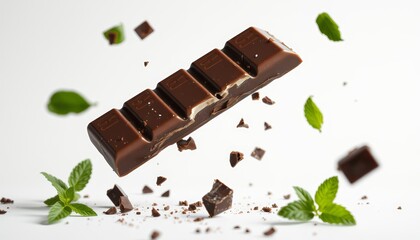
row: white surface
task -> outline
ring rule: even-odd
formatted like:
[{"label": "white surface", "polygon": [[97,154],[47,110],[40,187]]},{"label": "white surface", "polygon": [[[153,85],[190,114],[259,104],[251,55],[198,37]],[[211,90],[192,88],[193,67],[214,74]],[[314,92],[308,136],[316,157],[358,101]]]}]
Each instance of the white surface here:
[{"label": "white surface", "polygon": [[[1,153],[0,196],[15,199],[14,205],[0,205],[0,210],[10,206],[6,215],[0,215],[0,239],[74,239],[78,236],[87,239],[111,239],[114,235],[126,239],[148,239],[152,230],[160,230],[163,239],[240,239],[263,238],[262,232],[274,224],[277,230],[276,239],[417,239],[420,235],[418,226],[420,169],[419,150],[420,136],[418,61],[420,40],[418,4],[415,0],[387,1],[380,0],[362,1],[292,1],[188,1],[67,1],[1,0],[0,5],[0,65]],[[120,108],[123,102],[146,88],[154,88],[157,82],[180,68],[187,68],[191,62],[214,48],[221,48],[227,40],[250,26],[255,26],[267,30],[293,48],[304,60],[302,65],[260,91],[261,97],[268,96],[277,102],[272,106],[246,99],[192,134],[198,145],[197,151],[179,153],[172,145],[152,160],[126,177],[118,178],[89,140],[85,129],[88,123],[111,108]],[[292,186],[299,185],[313,193],[320,182],[333,175],[339,175],[340,185],[337,201],[347,207],[356,216],[357,226],[345,227],[308,223],[291,223],[273,214],[259,212],[245,213],[248,208],[276,203],[281,206],[287,203],[281,196],[292,192]],[[151,218],[148,209],[138,216],[131,212],[125,218],[134,227],[114,222],[121,216],[105,216],[101,212],[112,204],[104,193],[115,183],[120,184],[139,208],[147,208],[154,202],[171,205],[171,209],[178,209],[177,202],[185,199],[191,202],[198,200],[210,189],[214,178],[218,178],[234,189],[234,208],[225,214],[199,223],[186,221],[196,216],[206,216],[205,209],[190,217],[180,214],[181,225],[172,218]],[[85,158],[91,158],[94,167],[92,179],[83,193],[91,196],[81,201],[95,207],[100,217],[90,218],[71,217],[55,225],[44,225],[48,210],[41,201],[54,194],[53,187],[39,174],[43,170],[65,180],[74,165]],[[336,168],[336,161],[354,147],[366,143],[371,147],[381,167],[352,186]],[[60,117],[47,113],[46,104],[51,93],[59,89],[74,89],[98,105],[79,115]],[[345,42],[333,43],[320,33],[315,23],[316,15],[324,11],[328,12],[340,26]],[[323,112],[325,120],[322,134],[308,126],[303,115],[303,105],[310,94]],[[126,32],[126,42],[117,46],[109,46],[102,36],[103,30],[123,22]],[[145,19],[149,21],[156,31],[142,42],[132,30]],[[247,157],[234,168],[230,167],[228,157],[231,150],[243,151]],[[249,154],[256,145],[268,151],[261,162],[251,158]],[[156,191],[151,197],[139,194],[146,183]],[[198,226],[203,231],[207,226],[220,229],[211,233],[194,234]],[[155,187],[155,178],[161,174],[169,179],[160,187]],[[251,126],[248,130],[235,128],[241,117]],[[159,197],[167,188],[172,191],[169,200]],[[264,120],[274,125],[271,131],[263,131]],[[253,232],[248,235],[242,233],[246,226]],[[367,194],[369,204],[359,199]],[[242,230],[233,230],[234,225],[240,225]],[[142,66],[144,61],[151,61],[147,67]]]}]

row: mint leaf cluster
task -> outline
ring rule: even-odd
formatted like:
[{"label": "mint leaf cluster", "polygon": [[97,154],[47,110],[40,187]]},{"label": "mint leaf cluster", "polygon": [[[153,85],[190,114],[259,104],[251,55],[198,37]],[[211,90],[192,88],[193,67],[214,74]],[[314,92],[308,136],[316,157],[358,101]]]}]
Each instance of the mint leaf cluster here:
[{"label": "mint leaf cluster", "polygon": [[326,180],[319,186],[315,196],[315,201],[307,191],[302,188],[294,186],[294,189],[299,199],[299,200],[290,203],[279,210],[278,215],[292,220],[308,221],[317,216],[324,222],[332,224],[355,225],[356,222],[352,214],[344,207],[333,202],[337,194],[339,183],[338,178],[335,176]]},{"label": "mint leaf cluster", "polygon": [[70,215],[73,211],[78,214],[82,216],[96,216],[97,214],[89,207],[83,204],[75,203],[81,196],[76,192],[83,190],[88,182],[91,176],[92,170],[92,165],[90,160],[86,159],[78,164],[72,171],[68,179],[69,186],[61,180],[45,172],[40,172],[53,186],[57,190],[57,195],[48,199],[44,201],[45,204],[51,207],[49,212],[48,219],[48,224],[54,223]]}]

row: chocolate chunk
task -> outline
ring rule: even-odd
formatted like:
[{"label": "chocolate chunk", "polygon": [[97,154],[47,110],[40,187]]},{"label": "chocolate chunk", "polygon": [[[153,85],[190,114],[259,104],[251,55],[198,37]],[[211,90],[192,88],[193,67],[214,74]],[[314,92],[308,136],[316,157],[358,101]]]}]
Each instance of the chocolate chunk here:
[{"label": "chocolate chunk", "polygon": [[170,190],[165,191],[164,193],[162,193],[161,197],[169,197],[170,195]]},{"label": "chocolate chunk", "polygon": [[170,209],[170,206],[165,206],[164,209],[166,211]]},{"label": "chocolate chunk", "polygon": [[203,196],[202,200],[206,209],[211,217],[212,217],[225,211],[231,208],[232,204],[233,194],[233,190],[228,187],[224,184],[218,180],[216,179],[210,192]]},{"label": "chocolate chunk", "polygon": [[112,207],[110,208],[106,211],[102,212],[107,215],[112,215],[117,213],[117,211],[116,207]]},{"label": "chocolate chunk", "polygon": [[197,209],[197,208],[194,204],[190,204],[188,208],[189,211],[193,211]]},{"label": "chocolate chunk", "polygon": [[264,130],[268,130],[272,128],[272,126],[266,122],[264,122]]},{"label": "chocolate chunk", "polygon": [[275,228],[271,227],[271,228],[264,232],[265,237],[266,236],[270,236],[272,235],[276,232]]},{"label": "chocolate chunk", "polygon": [[398,210],[402,210],[402,207],[400,206],[397,207]]},{"label": "chocolate chunk", "polygon": [[283,197],[285,200],[289,200],[291,196],[290,194],[285,194],[287,195],[283,195]]},{"label": "chocolate chunk", "polygon": [[140,24],[136,29],[135,27],[135,31],[142,40],[144,39],[154,31],[153,29],[147,21],[144,21],[144,22]]},{"label": "chocolate chunk", "polygon": [[2,210],[0,208],[0,215],[6,214],[7,212],[8,211]]},{"label": "chocolate chunk", "polygon": [[259,100],[260,96],[259,97],[259,92],[256,92],[252,94],[252,100]]},{"label": "chocolate chunk", "polygon": [[235,151],[232,151],[230,154],[230,163],[232,167],[235,167],[237,163],[244,159],[243,154],[243,153]]},{"label": "chocolate chunk", "polygon": [[153,231],[151,235],[151,239],[153,240],[158,238],[160,235],[161,234],[157,231]]},{"label": "chocolate chunk", "polygon": [[378,164],[372,155],[370,151],[368,146],[361,146],[363,147],[353,149],[355,150],[350,151],[348,155],[341,159],[338,163],[338,169],[342,171],[350,183],[353,183],[371,171],[378,167]]},{"label": "chocolate chunk", "polygon": [[365,195],[361,197],[361,200],[367,200],[369,198]]},{"label": "chocolate chunk", "polygon": [[278,208],[278,205],[275,203],[273,203],[272,206],[272,208]]},{"label": "chocolate chunk", "polygon": [[193,220],[194,222],[198,222],[204,220],[204,218],[202,217],[198,217]]},{"label": "chocolate chunk", "polygon": [[251,154],[251,156],[257,159],[257,160],[261,160],[263,157],[265,153],[265,150],[262,149],[258,147],[257,146]]},{"label": "chocolate chunk", "polygon": [[243,118],[242,117],[239,123],[238,122],[237,128],[249,128],[249,125],[245,123]]},{"label": "chocolate chunk", "polygon": [[198,201],[192,204],[197,207],[202,207],[203,205],[201,201]]},{"label": "chocolate chunk", "polygon": [[153,190],[149,187],[146,185],[145,185],[142,190],[143,195],[144,194],[148,194],[153,193]]},{"label": "chocolate chunk", "polygon": [[141,215],[141,213],[142,212],[138,211],[137,210],[136,215]]},{"label": "chocolate chunk", "polygon": [[148,67],[147,66],[149,63],[149,61],[145,61],[144,63],[144,67]]},{"label": "chocolate chunk", "polygon": [[256,206],[252,209],[254,210],[258,210],[259,208],[260,207]]},{"label": "chocolate chunk", "polygon": [[273,105],[275,102],[268,97],[267,96],[262,99],[263,103],[267,104],[268,105]]},{"label": "chocolate chunk", "polygon": [[160,177],[157,177],[157,181],[156,182],[157,186],[162,186],[160,185],[168,179],[162,176],[158,176]]},{"label": "chocolate chunk", "polygon": [[2,204],[13,204],[14,202],[14,201],[8,198],[2,197],[0,201]]},{"label": "chocolate chunk", "polygon": [[127,196],[121,196],[120,199],[120,203],[119,208],[120,206],[120,211],[123,213],[128,212],[134,209],[133,208],[133,207],[130,201]]},{"label": "chocolate chunk", "polygon": [[225,46],[222,50],[214,49],[192,63],[188,70],[181,69],[159,82],[154,90],[146,89],[136,96],[124,103],[122,109],[112,109],[90,123],[88,129],[90,140],[105,158],[116,173],[120,176],[126,175],[152,158],[165,148],[184,138],[203,125],[252,93],[287,73],[301,63],[300,57],[283,43],[275,39],[265,31],[251,27],[226,42]]},{"label": "chocolate chunk", "polygon": [[154,208],[152,208],[151,212],[153,217],[159,217],[160,215],[160,213]]},{"label": "chocolate chunk", "polygon": [[179,201],[179,205],[182,206],[188,206],[188,202],[186,200],[184,201]]},{"label": "chocolate chunk", "polygon": [[108,190],[107,191],[107,195],[111,201],[112,201],[115,206],[119,206],[120,204],[120,197],[124,196],[128,197],[127,196],[124,192],[121,187],[116,184],[115,184],[113,188]]},{"label": "chocolate chunk", "polygon": [[262,210],[264,212],[271,212],[272,209],[269,207],[263,207]]},{"label": "chocolate chunk", "polygon": [[186,140],[184,140],[182,139],[177,142],[177,146],[179,151],[182,152],[184,150],[194,150],[196,149],[196,145],[194,139],[191,137],[190,137]]}]

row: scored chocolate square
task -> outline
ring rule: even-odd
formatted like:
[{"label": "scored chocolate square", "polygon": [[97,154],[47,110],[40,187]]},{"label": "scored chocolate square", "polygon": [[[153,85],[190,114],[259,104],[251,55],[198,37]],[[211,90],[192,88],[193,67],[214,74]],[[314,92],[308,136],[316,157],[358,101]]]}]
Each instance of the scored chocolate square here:
[{"label": "scored chocolate square", "polygon": [[232,206],[233,190],[228,187],[224,184],[218,180],[216,179],[210,192],[203,196],[202,200],[204,205],[210,216],[211,217],[212,217],[225,211],[231,208]]},{"label": "scored chocolate square", "polygon": [[144,21],[144,22],[140,24],[136,29],[135,27],[135,31],[142,40],[152,33],[154,30],[147,21]]},{"label": "scored chocolate square", "polygon": [[378,164],[371,153],[368,146],[362,146],[362,147],[354,149],[348,153],[348,155],[341,159],[338,163],[338,170],[342,171],[350,183],[354,183],[362,177],[373,170],[378,167]]}]

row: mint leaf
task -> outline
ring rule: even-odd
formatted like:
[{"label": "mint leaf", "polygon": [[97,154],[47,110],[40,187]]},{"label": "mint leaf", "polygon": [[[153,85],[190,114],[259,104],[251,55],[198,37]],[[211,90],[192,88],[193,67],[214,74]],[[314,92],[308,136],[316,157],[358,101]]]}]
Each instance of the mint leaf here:
[{"label": "mint leaf", "polygon": [[290,203],[286,206],[282,207],[278,213],[278,215],[289,219],[303,221],[307,221],[311,220],[314,216],[313,210],[311,206],[306,202],[302,200],[298,200]]},{"label": "mint leaf", "polygon": [[46,206],[51,206],[53,205],[60,200],[58,195],[55,196],[44,201],[44,204],[48,205]]},{"label": "mint leaf", "polygon": [[68,206],[74,211],[82,216],[97,216],[96,212],[89,207],[83,204],[77,203],[73,203]]},{"label": "mint leaf", "polygon": [[319,14],[316,20],[318,27],[322,34],[326,35],[331,41],[343,41],[339,28],[335,21],[331,18],[329,14],[324,12],[324,13]]},{"label": "mint leaf", "polygon": [[64,204],[60,202],[56,202],[51,208],[49,212],[48,218],[48,222],[49,224],[53,223],[70,215],[72,211],[73,210],[69,207],[68,206],[64,206]]},{"label": "mint leaf", "polygon": [[325,222],[334,224],[353,225],[357,224],[352,214],[344,207],[340,205],[333,203],[330,204],[324,207],[322,212],[319,216],[320,219]]},{"label": "mint leaf", "polygon": [[303,201],[306,205],[307,203],[307,208],[312,209],[314,212],[316,209],[316,208],[314,204],[314,201],[310,194],[305,190],[302,188],[295,186],[293,187],[299,199]]},{"label": "mint leaf", "polygon": [[73,201],[75,194],[74,188],[72,187],[71,187],[66,190],[66,191],[59,193],[59,197],[60,201],[66,205]]},{"label": "mint leaf", "polygon": [[304,113],[307,120],[310,125],[321,132],[321,128],[323,123],[323,116],[321,112],[317,106],[312,100],[312,97],[309,97],[306,102],[304,106]]},{"label": "mint leaf", "polygon": [[43,172],[40,173],[54,186],[58,193],[63,192],[68,188],[66,184],[61,180],[47,173]]},{"label": "mint leaf", "polygon": [[72,171],[69,177],[68,182],[70,186],[74,187],[75,191],[81,191],[86,185],[88,183],[91,176],[92,170],[92,165],[90,160],[86,159],[78,164]]},{"label": "mint leaf", "polygon": [[74,196],[73,202],[75,202],[79,200],[81,196],[79,195],[81,194],[75,193]]},{"label": "mint leaf", "polygon": [[110,45],[116,44],[120,44],[121,43],[125,40],[124,29],[122,24],[115,26],[107,30],[103,33],[104,36],[108,41]]},{"label": "mint leaf", "polygon": [[75,92],[71,91],[56,91],[50,98],[47,107],[50,112],[60,115],[65,115],[71,113],[80,113],[84,111],[92,105],[84,99],[81,95]]},{"label": "mint leaf", "polygon": [[315,200],[319,207],[319,211],[323,211],[324,207],[332,203],[334,200],[336,196],[338,190],[338,186],[339,182],[337,176],[335,176],[326,180],[319,186],[317,191],[315,195]]}]

